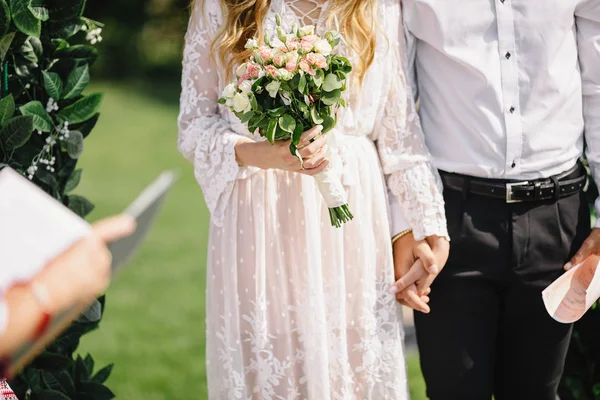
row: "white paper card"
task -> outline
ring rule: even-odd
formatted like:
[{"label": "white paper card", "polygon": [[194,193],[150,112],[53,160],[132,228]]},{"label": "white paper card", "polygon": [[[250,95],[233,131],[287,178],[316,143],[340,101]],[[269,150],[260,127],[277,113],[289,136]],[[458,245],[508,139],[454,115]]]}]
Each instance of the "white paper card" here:
[{"label": "white paper card", "polygon": [[14,170],[7,167],[0,171],[0,282],[11,284],[16,281],[27,280],[43,268],[46,264],[68,248],[79,239],[91,233],[91,226],[78,216]]},{"label": "white paper card", "polygon": [[600,297],[600,272],[598,268],[600,261],[600,257],[594,255],[589,257],[582,263],[572,268],[555,281],[542,292],[543,300],[548,313],[557,321],[563,323],[571,323],[580,319],[585,313]]}]

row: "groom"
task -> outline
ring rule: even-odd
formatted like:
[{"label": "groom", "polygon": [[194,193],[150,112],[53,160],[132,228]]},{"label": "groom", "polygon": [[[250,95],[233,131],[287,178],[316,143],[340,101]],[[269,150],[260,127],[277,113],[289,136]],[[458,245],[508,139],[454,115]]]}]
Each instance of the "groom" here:
[{"label": "groom", "polygon": [[[600,177],[600,0],[402,0],[409,47],[409,64],[414,70],[420,102],[420,113],[427,144],[442,178],[451,243],[450,257],[440,276],[428,275],[416,264],[398,283],[400,290],[415,282],[432,282],[428,314],[416,313],[415,320],[422,367],[431,400],[497,400],[555,400],[572,329],[549,318],[542,302],[541,291],[571,265],[581,261],[587,254],[600,252],[600,228],[590,232],[588,208],[582,192],[586,180],[585,171],[578,162],[586,141],[588,160],[597,182]],[[419,245],[407,234],[395,243],[397,261],[405,258],[401,250]]]}]

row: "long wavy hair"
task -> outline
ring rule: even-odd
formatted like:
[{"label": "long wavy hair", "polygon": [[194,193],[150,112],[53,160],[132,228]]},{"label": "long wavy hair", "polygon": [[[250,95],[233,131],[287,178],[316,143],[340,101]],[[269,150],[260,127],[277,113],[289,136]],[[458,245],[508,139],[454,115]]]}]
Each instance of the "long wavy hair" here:
[{"label": "long wavy hair", "polygon": [[[227,72],[232,71],[235,66],[245,61],[251,55],[244,47],[247,40],[255,36],[259,38],[263,37],[263,22],[271,4],[271,0],[220,0],[224,13],[224,23],[221,31],[212,44],[213,54],[216,54],[221,64],[227,67]],[[353,74],[355,79],[361,83],[367,70],[372,63],[374,58],[376,41],[375,20],[376,0],[331,0],[328,24],[336,17],[339,22],[339,29],[350,49],[356,57],[357,61],[353,66]],[[204,0],[193,0],[198,3]]]}]

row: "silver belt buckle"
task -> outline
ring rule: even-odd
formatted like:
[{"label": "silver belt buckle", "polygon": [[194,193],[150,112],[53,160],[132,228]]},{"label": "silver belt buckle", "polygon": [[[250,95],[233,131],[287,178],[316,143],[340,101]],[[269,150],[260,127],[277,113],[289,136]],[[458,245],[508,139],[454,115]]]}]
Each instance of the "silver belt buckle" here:
[{"label": "silver belt buckle", "polygon": [[518,186],[529,184],[529,182],[527,181],[521,181],[523,182],[518,182],[506,183],[506,203],[519,203],[524,201],[522,200],[515,200],[512,198],[513,192],[513,187]]}]

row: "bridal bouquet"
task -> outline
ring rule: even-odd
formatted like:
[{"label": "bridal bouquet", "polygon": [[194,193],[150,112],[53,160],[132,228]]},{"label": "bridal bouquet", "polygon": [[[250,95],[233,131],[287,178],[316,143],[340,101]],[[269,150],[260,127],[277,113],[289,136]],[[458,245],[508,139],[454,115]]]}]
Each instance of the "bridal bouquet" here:
[{"label": "bridal bouquet", "polygon": [[[315,34],[315,28],[310,25],[299,28],[295,24],[287,33],[281,26],[281,21],[278,15],[276,37],[264,36],[264,44],[260,45],[256,38],[248,40],[246,48],[253,52],[249,61],[239,66],[236,71],[237,81],[228,85],[224,90],[218,103],[227,105],[243,123],[247,123],[250,132],[257,132],[271,143],[277,140],[291,140],[290,152],[302,161],[297,147],[304,131],[321,124],[323,135],[330,131],[337,122],[336,111],[340,106],[345,107],[345,102],[341,95],[346,88],[346,76],[352,69],[348,59],[335,54],[334,50],[341,38],[337,32],[329,31],[321,37]],[[339,227],[353,218],[347,203],[346,193],[341,182],[342,161],[332,145],[328,153],[329,165],[324,171],[314,176],[320,191],[328,206],[332,226]]]}]

